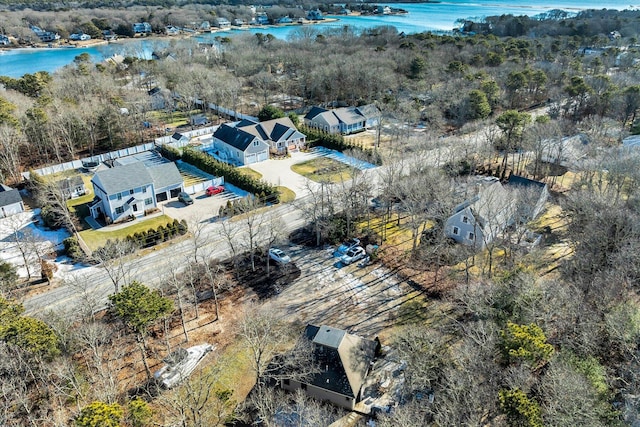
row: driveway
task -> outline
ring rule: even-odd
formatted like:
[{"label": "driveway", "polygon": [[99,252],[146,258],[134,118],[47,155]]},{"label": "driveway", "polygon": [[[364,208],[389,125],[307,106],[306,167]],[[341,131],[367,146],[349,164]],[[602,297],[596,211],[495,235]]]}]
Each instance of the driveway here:
[{"label": "driveway", "polygon": [[320,155],[316,153],[300,152],[292,152],[290,157],[279,159],[270,159],[247,166],[263,175],[263,180],[274,185],[286,187],[290,189],[296,194],[296,198],[302,197],[308,194],[308,185],[314,186],[318,184],[298,174],[291,170],[291,166],[314,158]]},{"label": "driveway", "polygon": [[218,216],[220,207],[226,206],[227,202],[238,199],[246,195],[247,193],[229,184],[225,184],[225,192],[212,196],[207,196],[205,191],[196,193],[191,196],[194,201],[192,205],[186,206],[175,198],[158,204],[163,213],[173,218],[180,220],[184,219],[188,222],[193,221],[209,221]]}]

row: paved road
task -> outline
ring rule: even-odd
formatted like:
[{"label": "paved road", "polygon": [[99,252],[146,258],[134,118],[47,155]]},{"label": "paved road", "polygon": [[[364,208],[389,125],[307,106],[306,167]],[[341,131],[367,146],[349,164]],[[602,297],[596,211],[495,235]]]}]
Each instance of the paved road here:
[{"label": "paved road", "polygon": [[[70,273],[66,282],[83,284],[80,287],[65,283],[43,293],[30,297],[24,303],[27,314],[32,314],[54,311],[71,312],[89,304],[89,298],[95,307],[104,307],[108,301],[107,297],[116,290],[105,270],[99,267],[89,267]],[[143,256],[135,256],[127,263],[126,270],[130,272],[126,281],[138,280],[151,286],[158,286],[177,264],[184,264],[189,258],[193,258],[194,248],[194,240],[188,239],[148,253]],[[475,150],[483,139],[481,130],[473,134],[462,137],[443,138],[437,146],[419,156],[413,155],[405,164],[419,163],[434,166],[447,162],[459,149]],[[206,254],[211,258],[226,259],[230,254],[226,241],[220,236],[221,222],[203,224],[203,238],[199,239],[198,254]],[[307,221],[301,210],[296,207],[299,203],[303,203],[308,196],[303,196],[296,199],[296,204],[285,204],[271,208],[269,214],[273,218],[282,219],[288,232],[301,228]],[[377,189],[389,165],[362,171],[366,180]],[[302,184],[298,184],[298,191],[303,192]],[[242,242],[242,234],[236,239]]]}]

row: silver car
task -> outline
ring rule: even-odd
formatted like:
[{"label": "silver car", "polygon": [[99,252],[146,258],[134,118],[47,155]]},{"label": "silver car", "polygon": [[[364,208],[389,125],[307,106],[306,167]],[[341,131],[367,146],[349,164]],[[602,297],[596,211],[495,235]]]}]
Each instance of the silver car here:
[{"label": "silver car", "polygon": [[343,265],[348,265],[365,257],[367,252],[360,246],[356,246],[349,249],[340,259]]}]

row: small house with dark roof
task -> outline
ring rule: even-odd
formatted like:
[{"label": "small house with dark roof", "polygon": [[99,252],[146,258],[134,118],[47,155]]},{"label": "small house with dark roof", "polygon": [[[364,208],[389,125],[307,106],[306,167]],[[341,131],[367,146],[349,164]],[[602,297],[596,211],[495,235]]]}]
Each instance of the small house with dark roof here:
[{"label": "small house with dark roof", "polygon": [[508,187],[517,189],[519,192],[517,209],[519,218],[515,218],[520,222],[525,223],[533,220],[538,217],[543,210],[549,195],[548,187],[545,183],[513,174],[508,177],[507,185]]},{"label": "small house with dark roof", "polygon": [[146,210],[156,208],[158,202],[167,200],[176,197],[183,189],[183,179],[174,163],[165,163],[147,167],[142,161],[128,164],[116,166],[106,170],[96,172],[91,181],[94,189],[95,199],[88,205],[93,218],[107,217],[114,223],[130,215],[136,217],[143,216]]},{"label": "small house with dark roof", "polygon": [[60,191],[62,195],[68,199],[76,198],[86,194],[86,190],[84,182],[81,176],[77,175],[65,178],[56,182],[56,184]]},{"label": "small house with dark roof", "polygon": [[0,184],[0,218],[4,218],[12,215],[24,212],[24,205],[20,194],[18,190],[14,189],[3,184]]},{"label": "small house with dark roof", "polygon": [[302,382],[291,380],[281,380],[281,388],[291,391],[302,389],[310,396],[321,400],[325,400],[346,409],[353,410],[357,402],[361,401],[364,382],[375,356],[376,342],[359,337],[337,328],[326,326],[317,326],[309,324],[305,330],[305,337],[312,342],[314,362],[321,368],[308,382]]}]

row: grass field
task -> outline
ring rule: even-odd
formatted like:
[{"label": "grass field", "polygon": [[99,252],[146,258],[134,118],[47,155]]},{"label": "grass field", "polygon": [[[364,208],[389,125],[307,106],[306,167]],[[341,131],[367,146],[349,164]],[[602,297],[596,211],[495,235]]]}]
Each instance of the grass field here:
[{"label": "grass field", "polygon": [[352,179],[351,168],[345,164],[329,158],[323,157],[319,157],[294,165],[290,168],[295,172],[307,178],[317,182],[332,182],[334,183]]},{"label": "grass field", "polygon": [[250,168],[246,167],[241,167],[236,170],[244,175],[245,175],[255,179],[258,180],[262,179],[263,175],[256,171]]},{"label": "grass field", "polygon": [[296,195],[293,191],[286,187],[280,186],[278,186],[277,189],[280,195],[280,203],[287,203],[292,201],[295,200]]},{"label": "grass field", "polygon": [[165,226],[169,223],[173,222],[173,219],[166,215],[163,215],[148,219],[140,219],[136,220],[129,226],[117,229],[110,229],[107,227],[97,230],[85,230],[80,232],[80,235],[84,241],[91,250],[95,250],[103,246],[107,240],[125,239],[127,235],[132,235],[137,232],[147,231],[152,228],[155,229],[161,225]]}]

